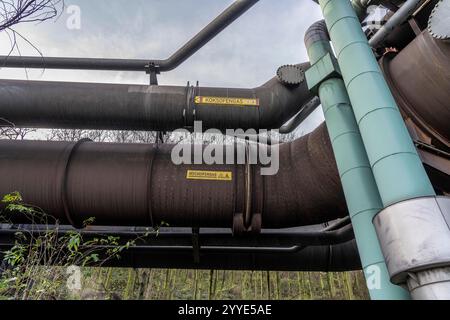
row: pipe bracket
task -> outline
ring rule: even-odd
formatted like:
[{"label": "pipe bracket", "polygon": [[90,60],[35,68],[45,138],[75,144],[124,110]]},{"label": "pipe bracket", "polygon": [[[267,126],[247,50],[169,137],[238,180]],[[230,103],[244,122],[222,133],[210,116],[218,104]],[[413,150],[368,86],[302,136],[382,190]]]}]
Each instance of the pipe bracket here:
[{"label": "pipe bracket", "polygon": [[67,189],[67,177],[72,158],[77,149],[85,142],[92,142],[92,140],[88,138],[84,138],[69,145],[68,149],[65,154],[62,161],[64,161],[64,168],[62,176],[60,180],[61,185],[60,186],[61,195],[63,211],[66,218],[69,223],[73,226],[78,229],[83,229],[84,225],[83,221],[78,221],[74,219],[71,213],[70,206],[68,202]]},{"label": "pipe bracket", "polygon": [[196,86],[190,86],[189,82],[187,83],[186,92],[186,106],[183,111],[184,127],[187,129],[191,129],[194,127],[194,123],[196,120],[195,99],[195,98],[199,91],[199,83],[197,80]]},{"label": "pipe bracket", "polygon": [[337,61],[335,57],[330,54],[332,53],[328,53],[325,55],[310,67],[305,73],[306,78],[309,90],[317,94],[320,86],[323,82],[329,79],[334,78],[342,78],[340,69]]},{"label": "pipe bracket", "polygon": [[245,152],[244,185],[244,201],[243,212],[238,212],[233,215],[233,234],[239,235],[248,234],[258,234],[261,232],[262,224],[262,187],[262,176],[254,171],[254,167],[252,164],[251,153],[250,148],[252,147],[248,141],[245,141]]}]

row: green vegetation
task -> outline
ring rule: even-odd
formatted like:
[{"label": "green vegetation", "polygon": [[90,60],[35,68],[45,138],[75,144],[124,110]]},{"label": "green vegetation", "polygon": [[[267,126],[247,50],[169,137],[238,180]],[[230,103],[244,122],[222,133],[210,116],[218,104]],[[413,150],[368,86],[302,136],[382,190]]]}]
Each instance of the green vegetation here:
[{"label": "green vegetation", "polygon": [[[13,193],[3,197],[1,201],[1,210],[2,223],[7,223],[11,214],[20,214],[28,218],[32,225],[46,225],[46,230],[40,234],[18,229],[15,235],[16,243],[11,249],[2,253],[2,272],[0,276],[0,299],[29,299],[34,300],[49,299],[246,299],[368,299],[364,277],[361,272],[338,273],[245,271],[150,269],[134,269],[101,267],[110,259],[120,259],[120,253],[135,245],[135,240],[120,245],[119,237],[99,237],[86,242],[80,233],[73,231],[63,234],[59,232],[57,222],[37,208],[24,204],[19,193]],[[73,273],[68,271],[69,266],[79,265],[80,287],[72,289],[68,283]],[[158,236],[158,230],[149,230],[145,236]],[[85,220],[85,226],[92,224],[94,219]],[[97,245],[103,245],[100,250]]]},{"label": "green vegetation", "polygon": [[143,299],[147,300],[166,299],[202,299],[225,300],[236,299],[250,300],[261,299],[265,300],[272,299],[298,300],[309,299],[368,299],[368,295],[363,274],[359,272],[337,273],[302,272],[235,271],[211,270],[143,269],[85,268],[83,272],[83,289],[77,294],[76,298],[85,299]]}]

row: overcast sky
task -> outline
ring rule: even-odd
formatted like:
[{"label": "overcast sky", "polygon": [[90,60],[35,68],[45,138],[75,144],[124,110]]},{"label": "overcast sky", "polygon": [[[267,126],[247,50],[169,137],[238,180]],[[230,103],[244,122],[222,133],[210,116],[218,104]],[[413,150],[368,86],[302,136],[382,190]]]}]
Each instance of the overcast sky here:
[{"label": "overcast sky", "polygon": [[[40,24],[23,24],[17,27],[18,31],[34,44],[45,56],[76,57],[127,58],[162,59],[166,58],[193,36],[234,1],[232,0],[66,0],[66,7],[77,4],[81,11],[81,29],[69,29],[66,24],[71,15],[65,11],[57,21],[50,21]],[[185,85],[187,81],[198,81],[204,86],[253,87],[260,85],[273,77],[279,65],[303,62],[307,60],[303,39],[304,33],[311,24],[321,18],[320,8],[312,0],[262,0],[177,69],[159,76],[159,84]],[[148,84],[148,76],[144,73],[126,72],[38,70],[28,70],[28,80],[50,80],[119,83]],[[0,69],[0,79],[27,79],[25,71],[17,69]],[[8,37],[3,31],[0,35],[0,54],[7,54],[10,48]],[[309,130],[322,121],[320,109],[301,130]],[[22,55],[38,55],[35,49],[21,40],[20,47]]]}]

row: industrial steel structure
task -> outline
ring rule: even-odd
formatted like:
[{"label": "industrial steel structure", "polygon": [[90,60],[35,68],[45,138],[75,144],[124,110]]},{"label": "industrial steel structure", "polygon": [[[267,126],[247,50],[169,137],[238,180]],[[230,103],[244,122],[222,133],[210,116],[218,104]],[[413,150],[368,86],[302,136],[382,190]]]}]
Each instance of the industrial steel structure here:
[{"label": "industrial steel structure", "polygon": [[[78,228],[87,238],[102,234],[120,235],[123,241],[144,233],[146,228],[168,223],[171,228],[162,228],[158,237],[140,241],[112,265],[151,267],[342,271],[363,268],[372,299],[450,299],[450,0],[318,0],[324,19],[313,24],[306,33],[304,41],[310,61],[280,67],[275,77],[260,87],[252,89],[158,86],[157,73],[174,69],[255,4],[258,0],[238,0],[168,60],[139,60],[35,57],[0,57],[1,67],[142,71],[150,74],[150,86],[7,80],[0,80],[0,125],[39,128],[169,131],[181,128],[192,130],[196,121],[202,121],[203,129],[278,129],[282,132],[291,132],[321,104],[326,121],[311,133],[291,142],[267,146],[269,152],[279,152],[279,169],[276,175],[262,175],[266,163],[250,162],[246,152],[243,164],[237,161],[239,147],[251,151],[255,142],[237,140],[229,155],[235,164],[174,164],[170,156],[176,145],[101,143],[84,140],[76,142],[0,141],[0,195],[18,191],[27,203],[37,206],[63,224],[62,233]],[[0,227],[0,247],[11,247],[17,227],[38,233],[44,231],[38,226],[31,226],[19,213],[14,213],[13,224]],[[382,17],[370,15],[369,4],[378,6],[387,13]],[[83,229],[83,221],[94,216],[97,226]]]}]

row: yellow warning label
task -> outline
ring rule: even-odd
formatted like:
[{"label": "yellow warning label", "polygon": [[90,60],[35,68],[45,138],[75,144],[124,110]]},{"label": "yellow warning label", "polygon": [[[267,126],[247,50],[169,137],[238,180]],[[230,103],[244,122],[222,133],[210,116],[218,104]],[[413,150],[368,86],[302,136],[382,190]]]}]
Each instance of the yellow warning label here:
[{"label": "yellow warning label", "polygon": [[205,180],[226,181],[232,181],[232,172],[222,171],[203,171],[193,170],[189,170],[188,169],[186,178],[190,180]]},{"label": "yellow warning label", "polygon": [[259,99],[240,98],[220,97],[195,96],[195,104],[199,104],[218,105],[222,105],[243,106],[251,106],[258,107],[259,105]]}]

